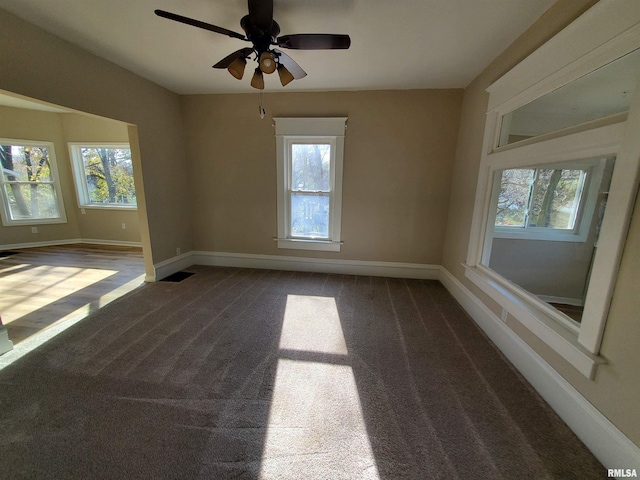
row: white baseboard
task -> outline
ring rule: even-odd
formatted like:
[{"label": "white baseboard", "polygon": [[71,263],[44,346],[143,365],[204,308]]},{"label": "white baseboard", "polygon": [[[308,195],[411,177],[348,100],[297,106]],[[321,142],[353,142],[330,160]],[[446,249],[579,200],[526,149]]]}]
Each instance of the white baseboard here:
[{"label": "white baseboard", "polygon": [[30,242],[15,244],[6,244],[0,245],[0,250],[8,250],[24,248],[42,247],[63,245],[76,244],[93,244],[119,246],[134,246],[139,247],[143,244],[140,242],[109,240],[96,239],[78,238],[73,239],[68,239],[34,242]]},{"label": "white baseboard", "polygon": [[89,244],[94,244],[112,246],[137,247],[141,247],[142,245],[141,241],[124,241],[112,240],[92,239],[82,238],[80,243]]},{"label": "white baseboard", "polygon": [[193,261],[194,257],[193,252],[189,252],[167,259],[154,265],[154,276],[147,275],[144,280],[147,282],[153,282],[158,281],[172,274],[180,271],[197,263]]},{"label": "white baseboard", "polygon": [[640,470],[640,449],[589,402],[527,344],[518,336],[494,313],[445,268],[441,267],[440,281],[502,352],[606,468],[626,468]]},{"label": "white baseboard", "polygon": [[383,276],[401,278],[430,279],[437,280],[440,275],[440,266],[435,265],[392,262],[380,262],[283,256],[199,251],[194,251],[177,256],[154,265],[155,271],[155,278],[146,277],[147,282],[157,281],[192,265],[200,265],[294,271],[358,275]]},{"label": "white baseboard", "polygon": [[0,250],[8,250],[24,248],[45,247],[50,246],[65,245],[72,244],[81,243],[81,238],[76,238],[74,239],[69,239],[57,240],[34,242],[30,242],[14,244],[6,244],[0,245]]},{"label": "white baseboard", "polygon": [[216,252],[194,251],[192,264],[280,270],[357,275],[382,276],[400,278],[431,279],[439,279],[440,267],[436,265],[389,262],[310,258],[302,257],[267,255],[247,254]]}]

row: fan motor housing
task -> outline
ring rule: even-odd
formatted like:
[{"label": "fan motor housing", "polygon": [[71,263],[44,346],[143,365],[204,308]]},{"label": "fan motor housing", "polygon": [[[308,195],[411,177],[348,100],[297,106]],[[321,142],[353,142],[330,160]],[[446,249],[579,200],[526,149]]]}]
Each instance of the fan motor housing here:
[{"label": "fan motor housing", "polygon": [[264,52],[269,51],[270,47],[275,41],[276,38],[280,32],[280,28],[277,22],[273,19],[271,27],[269,32],[263,30],[259,28],[253,23],[248,14],[242,18],[240,23],[241,27],[245,32],[248,38],[253,44],[256,51],[259,55]]}]

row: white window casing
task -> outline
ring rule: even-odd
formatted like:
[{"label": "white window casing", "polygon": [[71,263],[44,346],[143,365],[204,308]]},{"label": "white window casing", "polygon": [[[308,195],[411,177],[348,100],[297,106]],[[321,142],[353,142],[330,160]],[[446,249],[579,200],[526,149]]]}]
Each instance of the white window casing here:
[{"label": "white window casing", "polygon": [[[620,0],[600,2],[489,87],[489,106],[486,119],[484,144],[478,179],[469,246],[465,267],[467,278],[479,287],[513,317],[588,378],[593,379],[598,365],[605,361],[598,355],[636,193],[640,174],[640,94],[636,88],[629,111],[504,146],[503,119],[508,123],[510,112],[623,56],[640,48],[640,11],[635,0]],[[493,226],[494,178],[497,172],[504,169],[560,164],[576,160],[615,157],[615,164],[596,252],[594,256],[581,323],[574,328],[564,315],[534,295],[519,287],[489,268],[486,263],[489,231]]]},{"label": "white window casing", "polygon": [[[97,202],[92,199],[87,180],[87,173],[83,156],[82,149],[130,150],[130,145],[126,143],[111,143],[71,142],[68,144],[78,204],[79,208],[90,209],[131,210],[137,210],[137,202],[132,202],[128,203],[122,202]],[[133,183],[133,171],[126,176]]]},{"label": "white window casing", "polygon": [[[50,167],[49,178],[43,179],[18,179],[19,172],[13,172],[3,166],[0,170],[0,217],[4,226],[36,225],[46,224],[67,223],[66,214],[60,182],[54,146],[52,142],[15,139],[4,139],[0,139],[0,144],[15,147],[34,147],[46,149]],[[37,216],[33,216],[33,209],[28,214],[16,212],[11,206],[11,200],[8,191],[18,188],[26,186],[36,187],[33,192],[37,194],[37,187],[51,187],[51,204],[55,206],[55,212],[37,214]],[[31,197],[29,202],[38,200]]]},{"label": "white window casing", "polygon": [[[341,246],[342,176],[344,153],[344,140],[347,117],[335,118],[274,118],[276,142],[277,176],[277,200],[278,234],[276,240],[279,248],[340,252]],[[329,187],[319,190],[302,190],[292,184],[292,153],[294,145],[330,145]],[[292,230],[291,220],[292,216],[292,199],[293,195],[310,196],[320,196],[326,198],[328,203],[328,224],[326,233],[296,235]]]}]

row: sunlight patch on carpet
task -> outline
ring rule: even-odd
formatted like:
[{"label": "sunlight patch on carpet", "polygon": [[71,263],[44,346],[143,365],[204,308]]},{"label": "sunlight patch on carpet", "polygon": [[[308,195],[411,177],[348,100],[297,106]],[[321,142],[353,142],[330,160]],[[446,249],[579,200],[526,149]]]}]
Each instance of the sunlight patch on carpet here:
[{"label": "sunlight patch on carpet", "polygon": [[347,355],[348,354],[335,299],[330,297],[310,296],[288,295],[279,347],[283,350],[296,350],[310,352]]},{"label": "sunlight patch on carpet", "polygon": [[288,295],[280,343],[281,352],[299,351],[302,358],[326,358],[319,354],[326,354],[327,359],[341,358],[340,362],[319,360],[309,361],[279,358],[260,470],[260,479],[283,478],[329,478],[333,479],[352,478],[379,480],[379,473],[366,428],[357,387],[351,366],[336,304],[334,298],[309,296]]}]

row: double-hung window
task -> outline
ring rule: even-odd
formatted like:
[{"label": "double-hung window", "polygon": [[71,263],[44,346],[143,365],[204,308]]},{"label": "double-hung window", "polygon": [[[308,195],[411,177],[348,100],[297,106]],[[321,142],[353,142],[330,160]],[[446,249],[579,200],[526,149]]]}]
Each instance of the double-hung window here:
[{"label": "double-hung window", "polygon": [[341,236],[342,171],[344,138],[347,118],[275,118],[278,177],[278,248],[333,251],[340,251]]},{"label": "double-hung window", "polygon": [[69,145],[79,206],[91,208],[116,208],[133,209],[137,207],[131,150],[129,144],[106,144],[70,143]]},{"label": "double-hung window", "polygon": [[53,143],[5,139],[0,139],[0,161],[1,165],[0,184],[1,213],[2,222],[4,226],[55,223],[66,223],[66,216],[58,176]]}]

